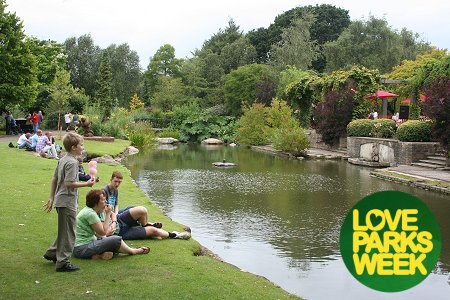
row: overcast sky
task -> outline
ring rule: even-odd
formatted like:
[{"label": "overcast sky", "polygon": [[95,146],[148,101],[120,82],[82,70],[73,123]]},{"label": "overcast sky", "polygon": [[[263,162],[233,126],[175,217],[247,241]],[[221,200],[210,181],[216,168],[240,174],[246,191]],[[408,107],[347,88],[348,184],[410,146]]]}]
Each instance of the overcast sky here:
[{"label": "overcast sky", "polygon": [[352,20],[366,19],[370,15],[380,18],[384,17],[393,28],[399,30],[404,27],[420,35],[426,41],[437,47],[450,49],[450,1],[428,0],[373,0],[369,1],[361,0],[296,1],[292,0],[228,0],[224,1],[206,0],[169,0],[163,1],[134,0],[6,0],[9,12],[15,12],[23,22],[26,34],[45,40],[49,39],[63,43],[67,38],[90,33],[96,45],[105,48],[112,44],[128,43],[131,49],[138,52],[142,66],[147,67],[150,58],[159,47],[167,43],[174,46],[178,58],[190,57],[193,50],[201,48],[202,43],[221,28],[225,28],[231,17],[244,33],[260,27],[268,28],[276,16],[294,7],[326,3],[348,10]]}]

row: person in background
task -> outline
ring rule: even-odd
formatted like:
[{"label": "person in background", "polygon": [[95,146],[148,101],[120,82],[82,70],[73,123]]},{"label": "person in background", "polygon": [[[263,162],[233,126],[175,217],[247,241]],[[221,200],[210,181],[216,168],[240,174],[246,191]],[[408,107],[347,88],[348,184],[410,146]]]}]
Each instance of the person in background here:
[{"label": "person in background", "polygon": [[17,142],[19,150],[20,149],[31,149],[31,145],[32,143],[30,139],[31,135],[30,133],[25,133],[20,136]]},{"label": "person in background", "polygon": [[42,111],[39,110],[38,112],[39,118],[38,124],[38,128],[41,128],[41,124],[43,120],[43,116]]},{"label": "person in background", "polygon": [[74,112],[76,113],[74,114],[72,120],[74,124],[74,130],[77,131],[80,123],[79,121],[79,117],[78,112]]},{"label": "person in background", "polygon": [[70,128],[71,121],[72,115],[70,112],[66,112],[66,114],[64,116],[66,127],[66,132],[68,132]]},{"label": "person in background", "polygon": [[[89,181],[91,178],[92,177],[88,174],[86,174],[83,165],[83,159],[80,155],[79,157],[77,157],[79,164],[79,171],[78,169],[79,175],[79,181]],[[95,182],[97,182],[99,181],[99,177],[97,175],[95,178]]]},{"label": "person in background", "polygon": [[38,142],[36,146],[36,152],[40,153],[49,153],[51,157],[56,158],[54,159],[59,159],[57,153],[56,149],[54,144],[51,143],[52,133],[47,131],[44,135],[40,136]]},{"label": "person in background", "polygon": [[33,132],[36,133],[39,128],[39,114],[35,111],[31,117],[31,121],[33,126]]},{"label": "person in background", "polygon": [[31,149],[32,151],[36,151],[36,147],[39,140],[39,137],[42,136],[42,130],[38,129],[36,133],[32,136],[30,140],[31,140]]},{"label": "person in background", "polygon": [[8,110],[5,114],[5,131],[6,135],[10,135],[11,133],[11,118],[12,116],[10,112]]}]

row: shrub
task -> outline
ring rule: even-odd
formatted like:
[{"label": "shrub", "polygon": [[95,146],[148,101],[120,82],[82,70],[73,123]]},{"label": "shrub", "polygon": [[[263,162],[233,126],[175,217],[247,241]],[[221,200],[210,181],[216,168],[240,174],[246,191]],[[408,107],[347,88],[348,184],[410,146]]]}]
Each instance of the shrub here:
[{"label": "shrub", "polygon": [[127,135],[132,145],[136,147],[141,149],[147,146],[153,145],[155,143],[154,141],[155,135],[154,131],[153,131],[150,123],[142,122],[137,122],[139,123],[130,124]]},{"label": "shrub", "polygon": [[373,120],[367,119],[356,119],[358,120],[351,121],[347,126],[347,136],[368,137],[372,136],[370,135],[373,126],[372,123]]},{"label": "shrub", "polygon": [[303,152],[309,145],[309,140],[304,131],[298,124],[297,126],[291,127],[288,126],[276,129],[273,136],[273,145],[275,149],[290,152],[297,155]]},{"label": "shrub", "polygon": [[239,123],[239,128],[237,137],[237,141],[242,144],[247,145],[263,145],[268,143],[268,138],[266,134],[266,126],[265,122],[266,116],[266,110],[263,104],[258,103],[254,103],[250,108],[244,108],[244,115],[240,118]]},{"label": "shrub", "polygon": [[180,132],[172,126],[168,126],[170,127],[165,128],[162,132],[158,133],[158,137],[162,138],[166,138],[171,137],[177,139],[181,138],[180,137]]},{"label": "shrub", "polygon": [[409,120],[402,124],[397,128],[397,132],[396,134],[397,138],[401,141],[408,142],[426,142],[430,141],[431,130],[431,126],[430,122],[421,121],[417,120]]},{"label": "shrub", "polygon": [[396,129],[396,125],[395,121],[387,119],[369,120],[371,119],[359,119],[351,122],[347,125],[347,136],[371,137],[382,138],[391,138],[395,135]]}]

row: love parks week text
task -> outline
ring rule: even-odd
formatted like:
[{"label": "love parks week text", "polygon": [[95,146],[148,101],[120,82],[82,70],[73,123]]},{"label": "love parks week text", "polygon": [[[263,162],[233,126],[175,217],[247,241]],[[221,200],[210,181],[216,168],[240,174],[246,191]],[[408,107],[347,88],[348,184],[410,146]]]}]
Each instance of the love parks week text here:
[{"label": "love parks week text", "polygon": [[[373,209],[360,219],[360,213],[358,209],[353,209],[353,260],[357,274],[362,275],[366,269],[367,274],[372,275],[376,272],[379,275],[413,275],[418,271],[423,275],[427,275],[427,271],[423,264],[427,253],[433,250],[432,235],[429,231],[419,231],[417,224],[418,209],[397,209],[393,216],[388,209],[381,210],[379,209]],[[364,251],[360,253],[361,246]]]}]

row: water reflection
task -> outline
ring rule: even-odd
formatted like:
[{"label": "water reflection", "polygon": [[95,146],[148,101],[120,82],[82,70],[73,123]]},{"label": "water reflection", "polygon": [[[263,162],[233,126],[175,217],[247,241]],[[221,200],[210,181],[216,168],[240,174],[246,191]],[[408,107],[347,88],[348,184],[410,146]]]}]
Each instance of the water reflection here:
[{"label": "water reflection", "polygon": [[[191,227],[197,240],[227,261],[245,270],[262,275],[291,292],[308,299],[324,299],[335,298],[358,299],[392,298],[387,294],[372,291],[355,281],[346,269],[339,254],[339,231],[344,217],[353,204],[366,195],[380,190],[399,190],[414,194],[426,202],[440,222],[443,240],[442,256],[435,272],[420,285],[408,291],[394,294],[399,300],[432,296],[437,299],[449,294],[450,290],[447,280],[450,263],[450,222],[449,218],[450,200],[447,196],[402,186],[370,177],[369,170],[342,162],[330,161],[290,161],[240,148],[221,147],[209,148],[182,145],[172,151],[157,151],[128,158],[127,164],[138,184],[163,211],[174,219]],[[236,168],[224,169],[213,167],[211,162],[224,160],[238,164]]]}]

